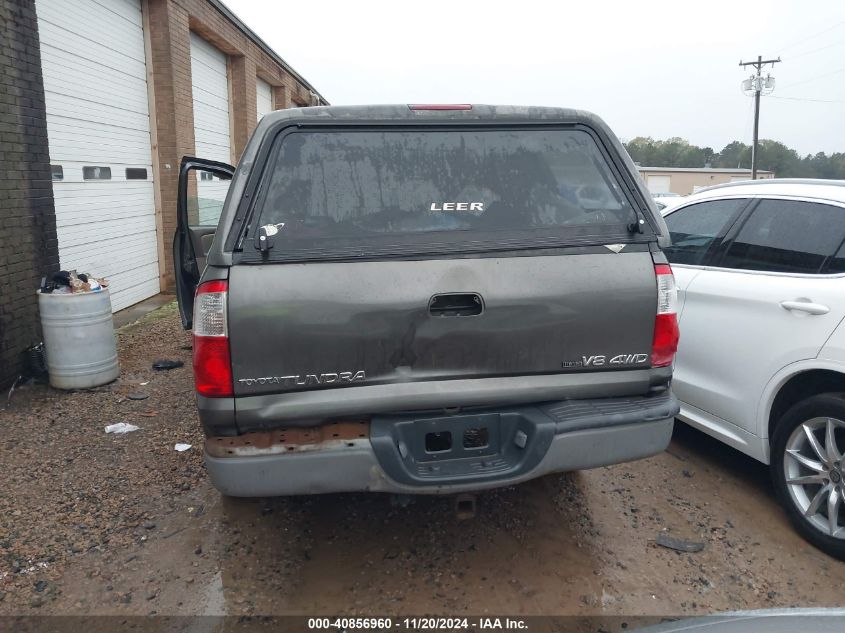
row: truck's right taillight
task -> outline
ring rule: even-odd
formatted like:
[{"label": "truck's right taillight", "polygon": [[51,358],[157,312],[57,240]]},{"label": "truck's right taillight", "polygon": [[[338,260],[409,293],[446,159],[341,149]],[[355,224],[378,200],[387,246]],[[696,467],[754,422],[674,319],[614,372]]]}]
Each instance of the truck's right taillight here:
[{"label": "truck's right taillight", "polygon": [[660,367],[672,365],[677,348],[679,339],[679,331],[677,319],[677,291],[673,274],[671,268],[668,264],[656,264],[655,269],[657,285],[657,309],[652,346],[651,363],[652,367]]},{"label": "truck's right taillight", "polygon": [[228,284],[226,280],[215,280],[201,284],[197,290],[194,302],[193,325],[193,365],[196,391],[201,395],[208,397],[233,397],[232,373],[227,321],[227,306]]}]

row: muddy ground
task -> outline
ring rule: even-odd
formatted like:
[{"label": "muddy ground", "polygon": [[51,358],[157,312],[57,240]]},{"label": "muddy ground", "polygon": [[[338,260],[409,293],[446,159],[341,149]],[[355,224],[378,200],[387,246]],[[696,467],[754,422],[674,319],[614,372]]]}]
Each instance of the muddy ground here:
[{"label": "muddy ground", "polygon": [[[765,467],[679,423],[668,452],[640,462],[540,479],[521,486],[479,495],[477,517],[459,522],[449,498],[397,498],[374,494],[245,500],[224,499],[210,486],[201,464],[201,437],[193,402],[189,339],[171,305],[120,331],[121,379],[113,385],[89,392],[61,393],[40,385],[16,389],[7,408],[0,410],[0,614],[394,614],[690,615],[737,609],[797,606],[841,606],[845,567],[799,539],[774,501]],[[679,553],[654,544],[660,532],[705,544],[699,553]],[[122,436],[104,434],[103,426],[117,422],[136,424],[141,430]],[[160,358],[184,360],[185,367],[165,372],[152,371],[150,363]],[[173,450],[177,441],[194,445],[186,453]],[[126,397],[135,393],[149,395],[141,401]]]}]

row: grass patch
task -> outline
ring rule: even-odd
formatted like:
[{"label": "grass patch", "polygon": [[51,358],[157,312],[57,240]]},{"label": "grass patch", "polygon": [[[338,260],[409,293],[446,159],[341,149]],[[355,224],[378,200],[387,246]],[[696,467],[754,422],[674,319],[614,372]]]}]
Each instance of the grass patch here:
[{"label": "grass patch", "polygon": [[134,329],[140,326],[163,319],[169,318],[178,315],[178,301],[174,300],[153,310],[134,321],[120,327],[115,331],[118,336]]}]

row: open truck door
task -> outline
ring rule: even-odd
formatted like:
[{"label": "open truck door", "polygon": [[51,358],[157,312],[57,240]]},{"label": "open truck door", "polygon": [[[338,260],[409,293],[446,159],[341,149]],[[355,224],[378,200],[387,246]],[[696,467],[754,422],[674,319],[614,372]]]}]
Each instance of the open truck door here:
[{"label": "open truck door", "polygon": [[177,229],[174,239],[173,250],[176,279],[176,290],[183,327],[189,330],[192,326],[194,293],[206,263],[206,258],[216,232],[223,206],[235,168],[229,164],[188,156],[184,156],[180,168],[177,205]]}]

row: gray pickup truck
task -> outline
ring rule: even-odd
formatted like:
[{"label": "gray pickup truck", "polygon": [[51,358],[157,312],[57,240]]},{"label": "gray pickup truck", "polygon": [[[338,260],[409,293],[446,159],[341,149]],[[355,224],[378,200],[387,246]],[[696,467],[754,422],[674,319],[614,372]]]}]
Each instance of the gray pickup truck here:
[{"label": "gray pickup truck", "polygon": [[668,245],[668,231],[624,148],[600,118],[583,111],[539,107],[403,105],[305,108],[273,112],[261,119],[237,167],[186,156],[180,168],[178,227],[174,245],[180,308],[185,328],[193,328],[195,382],[208,472],[217,489],[231,496],[262,496],[357,491],[404,493],[456,493],[510,485],[549,473],[608,465],[653,455],[667,447],[678,405],[669,388],[678,335],[674,278],[660,247]]}]

